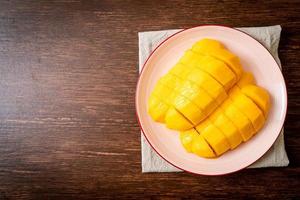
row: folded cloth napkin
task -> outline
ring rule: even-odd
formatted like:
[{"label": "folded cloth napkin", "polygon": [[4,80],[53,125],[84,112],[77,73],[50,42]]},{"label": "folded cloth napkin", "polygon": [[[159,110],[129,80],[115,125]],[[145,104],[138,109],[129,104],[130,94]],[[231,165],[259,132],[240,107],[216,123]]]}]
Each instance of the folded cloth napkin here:
[{"label": "folded cloth napkin", "polygon": [[[256,39],[260,42],[269,50],[276,60],[281,67],[280,61],[278,55],[278,47],[280,39],[281,28],[280,24],[275,26],[262,27],[240,28],[236,28],[250,35]],[[153,150],[144,137],[141,133],[142,163],[142,172],[177,172],[182,171],[167,162],[163,159]],[[283,128],[281,133],[273,145],[267,153],[261,158],[250,166],[247,168],[275,167],[287,166],[289,163],[284,144]],[[141,32],[138,34],[139,38],[139,70],[141,70],[145,61],[149,55],[155,48],[156,46],[169,36],[181,30],[180,28],[175,30],[154,31],[150,32]]]}]

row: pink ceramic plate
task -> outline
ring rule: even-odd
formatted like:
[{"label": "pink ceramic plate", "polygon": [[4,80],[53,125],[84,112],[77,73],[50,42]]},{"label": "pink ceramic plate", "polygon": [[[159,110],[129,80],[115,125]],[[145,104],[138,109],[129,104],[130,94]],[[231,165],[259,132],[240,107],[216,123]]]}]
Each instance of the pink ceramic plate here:
[{"label": "pink ceramic plate", "polygon": [[[148,141],[156,152],[167,161],[176,167],[192,173],[208,175],[217,175],[229,173],[237,171],[246,167],[253,163],[266,153],[275,141],[281,131],[285,118],[287,106],[287,97],[286,88],[283,76],[276,62],[269,52],[257,41],[248,35],[240,31],[227,27],[210,25],[208,26],[200,26],[182,31],[175,34],[164,41],[154,50],[145,63],[138,82],[136,94],[136,105],[137,115],[143,132]],[[266,123],[263,129],[254,137],[249,141],[241,145],[237,149],[228,152],[216,159],[206,159],[186,152],[180,143],[178,133],[168,129],[162,124],[154,122],[147,113],[147,100],[157,80],[169,70],[183,54],[185,50],[191,47],[194,43],[203,38],[212,38],[221,41],[231,51],[240,57],[244,70],[252,72],[256,78],[257,84],[265,88],[270,92],[272,101],[272,106]]]}]

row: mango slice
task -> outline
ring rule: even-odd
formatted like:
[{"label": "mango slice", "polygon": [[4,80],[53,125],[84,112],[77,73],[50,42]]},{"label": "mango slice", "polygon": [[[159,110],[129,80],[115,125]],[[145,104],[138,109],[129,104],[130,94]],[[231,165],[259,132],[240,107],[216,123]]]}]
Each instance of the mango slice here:
[{"label": "mango slice", "polygon": [[171,89],[172,90],[179,90],[183,82],[182,79],[170,73],[168,73],[160,79],[159,80],[157,84],[161,84]]},{"label": "mango slice", "polygon": [[212,76],[216,80],[220,83],[221,83],[225,90],[227,91],[235,84],[236,80],[237,79],[235,75],[227,65],[223,62],[212,57],[208,56],[204,56],[197,62],[195,62],[195,67],[196,67],[206,72]]},{"label": "mango slice", "polygon": [[187,130],[193,127],[194,127],[194,125],[180,113],[174,108],[169,108],[167,112],[165,118],[165,122],[167,127],[174,130],[178,130],[182,131]]},{"label": "mango slice", "polygon": [[209,121],[214,122],[219,116],[220,115],[224,112],[220,109],[220,107],[216,109],[215,112],[214,112],[209,116],[208,120],[211,120]]},{"label": "mango slice", "polygon": [[[244,142],[245,142],[251,138],[255,132],[250,120],[232,103],[229,106],[224,109],[224,113],[234,124],[238,129],[242,137]],[[230,101],[229,99],[228,101]]]},{"label": "mango slice", "polygon": [[187,98],[201,109],[205,114],[207,116],[213,111],[216,109],[217,105],[214,99],[203,89],[198,86],[194,83],[190,81],[186,81],[182,86],[178,93]]},{"label": "mango slice", "polygon": [[267,91],[264,89],[251,84],[252,85],[247,85],[241,89],[241,92],[251,99],[261,110],[263,112],[265,119],[267,116],[269,111],[270,105],[270,97]]},{"label": "mango slice", "polygon": [[196,126],[197,133],[198,131],[200,134],[205,130],[207,126],[211,124],[211,120],[208,118]]},{"label": "mango slice", "polygon": [[[190,70],[193,68],[198,68],[207,73],[217,80],[218,82],[222,84],[225,89],[225,90],[229,90],[233,85],[235,83],[236,77],[235,75],[229,67],[223,62],[210,56],[204,56],[200,54],[196,54],[196,53],[190,50],[188,50],[183,57],[180,61],[179,65],[183,65],[187,67],[184,68]],[[177,65],[179,64],[177,64],[172,71],[177,70]],[[179,70],[175,72],[179,74]],[[181,70],[184,67],[180,67]],[[180,72],[181,73],[184,71],[182,70]]]},{"label": "mango slice", "polygon": [[255,80],[252,74],[253,73],[248,72],[244,72],[241,77],[239,81],[238,81],[236,85],[240,88],[241,88],[249,84],[255,84]]},{"label": "mango slice", "polygon": [[229,97],[232,99],[233,98],[239,95],[240,91],[240,88],[238,86],[234,86],[230,91]]},{"label": "mango slice", "polygon": [[192,50],[200,54],[211,56],[220,60],[226,63],[236,75],[238,79],[241,77],[243,71],[241,66],[240,61],[238,57],[231,53],[227,50],[223,48],[200,48],[196,45],[195,44],[192,48]]},{"label": "mango slice", "polygon": [[212,148],[216,154],[218,156],[222,154],[230,149],[230,146],[226,138],[222,132],[212,124],[208,125],[201,134],[207,142]]},{"label": "mango slice", "polygon": [[202,135],[198,135],[193,139],[192,146],[192,152],[199,156],[207,158],[212,158],[216,157],[216,155],[212,149],[208,144]]},{"label": "mango slice", "polygon": [[208,74],[199,69],[196,68],[191,71],[191,72],[187,77],[187,79],[195,83],[200,87],[204,89],[207,93],[215,99],[218,104],[220,104],[227,98],[227,94],[226,92],[220,83],[219,83],[213,78]]},{"label": "mango slice", "polygon": [[161,99],[166,100],[164,101],[169,101],[169,98],[170,96],[173,92],[173,90],[163,84],[162,84],[159,82],[158,82],[152,92],[152,94],[154,94]]},{"label": "mango slice", "polygon": [[186,150],[186,151],[191,153],[192,151],[192,144],[195,139],[199,134],[198,135],[197,131],[193,128],[186,131],[180,132],[180,140],[182,144]]},{"label": "mango slice", "polygon": [[169,108],[169,106],[165,103],[159,99],[154,95],[152,94],[149,99],[149,107],[148,111],[153,120],[158,122],[163,123],[165,122],[165,115]]},{"label": "mango slice", "polygon": [[237,147],[243,140],[236,126],[222,113],[216,118],[216,119],[213,123],[225,136],[229,142],[231,149],[233,149]]},{"label": "mango slice", "polygon": [[186,77],[190,72],[193,68],[183,64],[179,62],[174,66],[174,67],[169,70],[168,74],[170,74],[174,75],[179,78],[179,79],[184,80]]},{"label": "mango slice", "polygon": [[171,102],[173,101],[172,98],[173,96],[174,98],[173,90],[172,90],[165,86],[160,83],[160,80],[156,85],[149,98],[148,103],[148,111],[149,115],[153,118],[154,121],[164,123],[165,121],[166,112],[167,112],[170,107]]},{"label": "mango slice", "polygon": [[189,120],[195,125],[196,125],[202,121],[206,116],[204,112],[195,105],[195,104],[185,97],[180,95],[179,95],[174,99],[173,103],[174,107],[179,111]]},{"label": "mango slice", "polygon": [[264,116],[262,112],[254,102],[242,93],[240,91],[239,95],[235,96],[233,99],[233,101],[236,107],[238,107],[240,111],[246,115],[251,122],[254,128],[255,132],[257,132],[263,125],[265,121],[265,120]]},{"label": "mango slice", "polygon": [[178,62],[185,66],[187,67],[185,68],[191,68],[195,67],[195,63],[200,60],[202,59],[203,55],[196,54],[196,53],[191,50],[187,50]]}]

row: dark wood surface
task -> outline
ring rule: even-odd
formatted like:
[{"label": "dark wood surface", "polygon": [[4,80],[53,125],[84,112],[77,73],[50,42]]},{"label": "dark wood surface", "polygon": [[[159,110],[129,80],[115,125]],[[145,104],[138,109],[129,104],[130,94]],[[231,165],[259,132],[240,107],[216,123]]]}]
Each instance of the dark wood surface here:
[{"label": "dark wood surface", "polygon": [[[134,1],[114,0],[90,1],[66,0],[64,1],[0,1],[0,195],[0,199],[21,199],[124,198],[192,198],[248,198],[299,199],[300,195],[300,97],[300,3],[296,1],[249,1],[245,3],[237,1]],[[188,28],[199,24],[221,24],[238,27],[275,25],[280,24],[283,28],[279,51],[288,88],[289,103],[285,129],[286,148],[290,159],[289,168],[248,169],[226,176],[214,177],[199,176],[186,173],[159,173],[141,174],[140,131],[135,114],[134,96],[138,73],[138,31],[145,31],[178,28]]]}]

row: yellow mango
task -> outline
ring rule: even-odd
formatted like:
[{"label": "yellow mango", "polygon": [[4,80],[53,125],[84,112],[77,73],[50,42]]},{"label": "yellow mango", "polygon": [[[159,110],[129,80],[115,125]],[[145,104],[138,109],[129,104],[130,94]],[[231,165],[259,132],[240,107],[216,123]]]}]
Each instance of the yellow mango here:
[{"label": "yellow mango", "polygon": [[187,77],[187,79],[198,85],[198,86],[202,88],[211,96],[215,99],[218,104],[221,104],[227,96],[227,94],[226,92],[220,83],[219,83],[213,78],[208,74],[199,69],[196,68],[191,71],[191,72]]},{"label": "yellow mango", "polygon": [[192,152],[192,144],[195,139],[199,134],[197,132],[193,127],[192,129],[190,129],[186,131],[180,132],[180,140],[182,145],[183,145],[187,152]]},{"label": "yellow mango", "polygon": [[208,118],[205,119],[205,120],[200,123],[195,127],[196,129],[200,134],[205,130],[207,126],[211,125],[211,120]]},{"label": "yellow mango", "polygon": [[255,81],[253,76],[252,73],[248,72],[244,72],[242,75],[242,76],[235,86],[233,86],[229,92],[229,96],[232,98],[233,98],[238,95],[239,95],[241,88],[242,88],[250,84],[254,84]]},{"label": "yellow mango", "polygon": [[[157,100],[157,105],[159,105],[159,100],[160,102],[160,107],[162,107],[160,111],[158,112],[161,112],[161,117],[165,116],[165,115],[168,110],[168,109],[164,108],[167,106],[170,108],[175,97],[177,97],[177,95],[176,91],[170,88],[163,84],[159,81],[156,85],[151,94],[150,97],[154,95],[156,100]],[[152,111],[152,110],[157,108],[152,106],[149,106],[149,112],[153,113],[154,114],[156,112]],[[163,118],[158,121],[163,122],[164,122]],[[147,104],[151,105],[151,102],[149,98],[149,103]],[[162,112],[164,111],[165,113]],[[150,109],[151,108],[151,111]]]},{"label": "yellow mango", "polygon": [[192,50],[200,54],[211,56],[220,60],[227,64],[236,75],[237,77],[237,81],[241,76],[243,71],[240,62],[239,58],[227,50],[223,48],[196,48],[192,47]]},{"label": "yellow mango", "polygon": [[265,121],[265,120],[264,116],[262,112],[258,107],[251,99],[246,96],[241,92],[236,96],[232,99],[236,107],[238,107],[240,111],[244,113],[250,120],[254,128],[255,132],[259,131],[262,127]]},{"label": "yellow mango", "polygon": [[230,149],[230,146],[226,138],[222,132],[212,124],[208,126],[207,126],[201,134],[207,142],[212,148],[217,155],[218,156],[224,153]]},{"label": "yellow mango", "polygon": [[211,122],[215,121],[217,119],[220,114],[222,114],[222,110],[219,108],[218,108],[209,116],[209,120],[211,120]]},{"label": "yellow mango", "polygon": [[203,39],[195,43],[192,47],[192,49],[198,51],[202,51],[206,49],[212,49],[221,48],[225,48],[223,44],[216,40],[212,39],[204,38],[206,39]]},{"label": "yellow mango", "polygon": [[192,66],[183,64],[184,63],[177,63],[174,67],[170,69],[168,73],[171,75],[173,75],[180,79],[180,81],[184,81],[186,78],[186,77],[190,72],[193,68]]},{"label": "yellow mango", "polygon": [[148,101],[148,108],[155,108],[155,107],[158,103],[160,100],[152,93],[149,98]]},{"label": "yellow mango", "polygon": [[247,72],[243,72],[243,73],[240,79],[237,83],[236,85],[240,88],[241,88],[249,84],[255,84],[255,80],[252,74],[253,73]]},{"label": "yellow mango", "polygon": [[214,152],[208,144],[202,135],[199,135],[194,138],[193,137],[192,148],[192,152],[202,157],[208,158],[212,158],[216,157],[215,153]]},{"label": "yellow mango", "polygon": [[159,82],[155,85],[155,86],[152,92],[152,94],[154,94],[160,99],[165,100],[170,96],[173,91],[172,89],[164,85]]},{"label": "yellow mango", "polygon": [[229,96],[230,98],[234,98],[235,96],[239,95],[240,92],[240,88],[239,87],[235,85],[235,87],[234,85],[230,91]]},{"label": "yellow mango", "polygon": [[165,117],[167,110],[168,112],[169,107],[166,103],[160,100],[159,98],[152,94],[149,99],[148,110],[149,115],[151,116],[154,121],[164,123],[165,121]]},{"label": "yellow mango", "polygon": [[231,149],[233,149],[237,147],[243,140],[237,128],[224,114],[220,113],[216,119],[213,123],[225,136],[227,139],[230,145]]},{"label": "yellow mango", "polygon": [[219,60],[209,56],[205,56],[200,59],[195,64],[196,67],[206,72],[212,76],[216,80],[220,83],[221,83],[225,90],[228,91],[235,83],[237,79],[235,73],[223,62]]},{"label": "yellow mango", "polygon": [[266,118],[268,114],[270,106],[270,97],[267,91],[264,89],[260,87],[253,85],[246,85],[248,86],[244,86],[241,90],[241,92],[251,99],[261,110]]},{"label": "yellow mango", "polygon": [[175,130],[184,131],[189,129],[193,127],[194,125],[188,120],[179,112],[174,108],[169,108],[166,114],[165,119],[165,123],[168,128]]},{"label": "yellow mango", "polygon": [[216,109],[217,105],[214,99],[203,89],[198,86],[194,83],[190,81],[185,81],[182,86],[178,93],[187,98],[200,108],[204,113],[207,116]]},{"label": "yellow mango", "polygon": [[201,56],[201,55],[196,54],[192,51],[191,50],[187,50],[181,58],[180,57],[179,63],[181,63],[185,65],[186,66],[193,66],[193,64],[195,61],[196,60],[202,57]]},{"label": "yellow mango", "polygon": [[[148,112],[153,119],[158,122],[165,122],[164,118],[168,109],[176,96],[175,90],[173,89],[177,89],[179,88],[182,81],[178,78],[170,74],[166,74],[161,78],[159,80],[155,86],[150,97],[148,101],[149,106],[148,107]],[[152,106],[154,100],[156,102],[156,106]],[[151,97],[154,95],[156,97]]]},{"label": "yellow mango", "polygon": [[158,83],[161,84],[162,84],[173,90],[178,90],[181,86],[183,82],[183,80],[176,76],[170,73],[167,73],[167,74],[163,76],[163,77],[159,79]]},{"label": "yellow mango", "polygon": [[227,106],[228,107],[223,108],[224,113],[233,123],[238,129],[242,137],[244,142],[250,139],[255,132],[250,120],[232,103]]},{"label": "yellow mango", "polygon": [[227,98],[220,106],[219,108],[223,111],[224,114],[224,112],[227,108],[228,107],[232,104],[232,100],[231,102],[230,98]]},{"label": "yellow mango", "polygon": [[174,100],[172,105],[181,113],[190,121],[195,125],[199,124],[206,116],[206,114],[199,108],[195,104],[185,97],[181,95],[178,95]]},{"label": "yellow mango", "polygon": [[174,91],[168,87],[161,83],[161,81],[158,81],[158,82],[155,86],[149,98],[148,103],[148,112],[153,119],[155,121],[163,123],[165,122],[165,116],[173,100],[171,99],[175,97]]},{"label": "yellow mango", "polygon": [[187,50],[175,66],[168,71],[168,73],[161,77],[154,88],[148,100],[148,112],[154,121],[165,123],[168,128],[180,131],[180,140],[186,151],[207,158],[213,158],[222,154],[248,140],[257,132],[261,129],[265,122],[270,106],[270,97],[267,91],[255,85],[255,80],[253,76],[250,72],[243,72],[240,62],[238,57],[229,51],[218,41],[211,39],[204,39],[194,44],[192,48]]},{"label": "yellow mango", "polygon": [[206,127],[212,124],[212,122],[216,120],[220,113],[221,114],[222,114],[222,110],[219,108],[217,108],[211,115],[201,122],[195,127],[198,132],[201,133],[203,132]]}]

